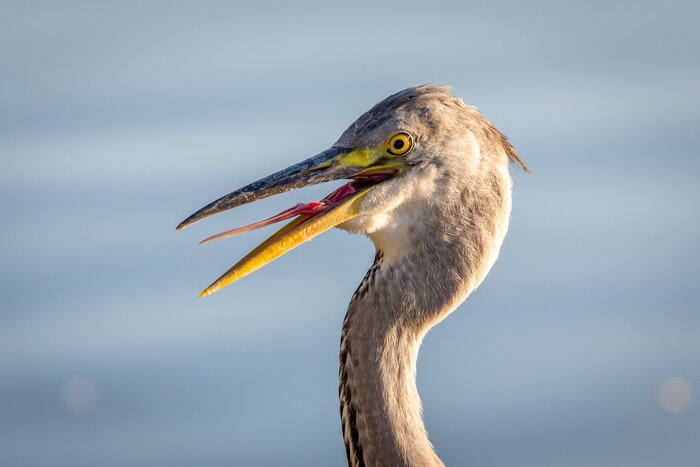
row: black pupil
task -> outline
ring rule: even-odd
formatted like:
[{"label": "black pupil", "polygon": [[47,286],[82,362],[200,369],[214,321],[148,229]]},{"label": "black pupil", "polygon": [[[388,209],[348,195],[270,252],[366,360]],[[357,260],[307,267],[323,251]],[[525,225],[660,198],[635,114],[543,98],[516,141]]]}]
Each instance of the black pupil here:
[{"label": "black pupil", "polygon": [[403,140],[399,139],[394,142],[393,147],[397,150],[399,150],[403,148],[405,144]]}]

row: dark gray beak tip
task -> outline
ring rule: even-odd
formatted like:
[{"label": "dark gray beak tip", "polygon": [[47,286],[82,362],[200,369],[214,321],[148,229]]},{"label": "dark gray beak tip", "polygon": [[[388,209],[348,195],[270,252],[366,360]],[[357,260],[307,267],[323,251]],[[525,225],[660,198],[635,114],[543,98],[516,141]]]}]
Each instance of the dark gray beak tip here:
[{"label": "dark gray beak tip", "polygon": [[188,217],[177,226],[175,230],[181,230],[197,222],[220,212],[270,196],[287,191],[306,186],[342,178],[346,178],[353,173],[334,170],[328,173],[324,169],[317,169],[319,165],[331,160],[336,156],[349,151],[349,149],[333,147],[313,157],[261,179],[235,191],[230,193],[202,208]]}]

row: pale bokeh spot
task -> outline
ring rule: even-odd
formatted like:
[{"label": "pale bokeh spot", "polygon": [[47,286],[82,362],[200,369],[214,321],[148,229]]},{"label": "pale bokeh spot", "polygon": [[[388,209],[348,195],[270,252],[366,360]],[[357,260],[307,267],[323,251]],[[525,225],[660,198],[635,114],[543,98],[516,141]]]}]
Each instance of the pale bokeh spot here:
[{"label": "pale bokeh spot", "polygon": [[84,378],[73,378],[64,382],[61,389],[61,398],[65,406],[69,411],[80,414],[84,414],[93,411],[99,400],[99,394],[96,386],[91,380]]},{"label": "pale bokeh spot", "polygon": [[685,412],[691,403],[692,397],[692,386],[687,380],[679,377],[671,377],[663,381],[658,390],[657,398],[660,408],[666,412],[673,414],[679,414]]}]

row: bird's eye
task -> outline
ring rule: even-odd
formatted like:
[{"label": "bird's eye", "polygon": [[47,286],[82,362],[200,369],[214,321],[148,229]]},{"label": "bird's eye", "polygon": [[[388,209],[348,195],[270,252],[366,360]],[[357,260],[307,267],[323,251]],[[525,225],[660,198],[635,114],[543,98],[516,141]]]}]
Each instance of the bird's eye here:
[{"label": "bird's eye", "polygon": [[413,146],[413,139],[411,135],[405,132],[401,132],[392,136],[387,142],[387,152],[393,155],[397,156],[401,156],[405,155],[410,152]]}]

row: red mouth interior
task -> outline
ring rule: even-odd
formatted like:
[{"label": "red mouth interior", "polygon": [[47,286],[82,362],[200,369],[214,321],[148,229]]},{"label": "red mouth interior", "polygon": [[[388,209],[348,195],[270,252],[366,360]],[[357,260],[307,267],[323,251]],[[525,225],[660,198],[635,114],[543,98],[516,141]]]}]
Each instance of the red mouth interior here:
[{"label": "red mouth interior", "polygon": [[228,237],[253,230],[301,215],[309,215],[309,219],[321,213],[338,205],[342,200],[359,191],[370,186],[375,185],[394,176],[397,171],[384,171],[359,175],[354,177],[352,181],[342,186],[331,193],[319,202],[303,203],[298,203],[295,206],[265,220],[224,232],[207,238],[198,243],[201,244],[211,241]]}]

